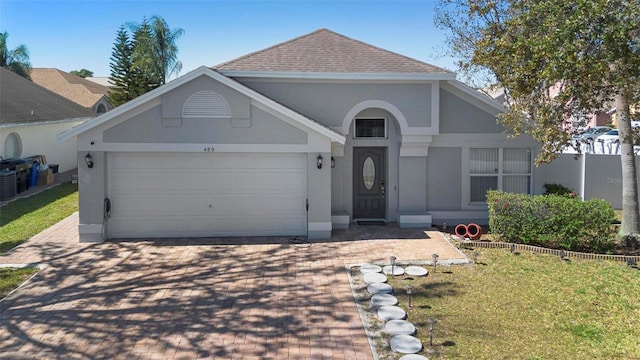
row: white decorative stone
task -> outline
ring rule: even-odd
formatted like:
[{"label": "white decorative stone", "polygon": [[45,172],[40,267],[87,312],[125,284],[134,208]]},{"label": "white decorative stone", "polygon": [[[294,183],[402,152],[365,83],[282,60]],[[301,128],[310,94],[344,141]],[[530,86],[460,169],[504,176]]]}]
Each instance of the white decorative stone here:
[{"label": "white decorative stone", "polygon": [[420,340],[412,336],[408,335],[397,335],[392,337],[390,341],[390,345],[392,350],[400,353],[409,354],[414,354],[418,352],[422,349],[422,344]]},{"label": "white decorative stone", "polygon": [[372,283],[367,286],[367,291],[371,294],[389,294],[393,292],[393,289],[391,285],[384,283]]},{"label": "white decorative stone", "polygon": [[378,317],[382,320],[388,321],[393,320],[400,320],[406,318],[406,312],[402,308],[395,306],[381,306],[378,310]]},{"label": "white decorative stone", "polygon": [[[403,275],[405,271],[404,270],[402,267],[398,266],[397,265],[392,267],[392,266],[388,265],[390,266],[384,266],[382,269],[382,271],[386,274],[390,274],[395,276]],[[393,270],[393,274],[392,274],[392,270]]]},{"label": "white decorative stone", "polygon": [[373,264],[364,264],[360,266],[360,272],[364,274],[369,273],[378,273],[382,271],[382,269],[380,266]]},{"label": "white decorative stone", "polygon": [[406,354],[408,355],[404,355],[398,360],[430,360],[424,356],[415,354]]},{"label": "white decorative stone", "polygon": [[372,296],[371,300],[371,304],[375,306],[386,306],[384,305],[392,306],[397,304],[398,303],[398,299],[394,296],[389,294],[376,294]]},{"label": "white decorative stone", "polygon": [[405,320],[390,320],[385,325],[385,331],[392,335],[413,335],[416,331],[415,326],[409,322]]},{"label": "white decorative stone", "polygon": [[384,283],[387,281],[387,277],[384,275],[380,273],[366,273],[368,274],[364,274],[363,279],[367,284],[376,283]]},{"label": "white decorative stone", "polygon": [[405,269],[405,273],[409,276],[425,276],[428,274],[428,270],[422,267],[418,266],[409,266]]}]

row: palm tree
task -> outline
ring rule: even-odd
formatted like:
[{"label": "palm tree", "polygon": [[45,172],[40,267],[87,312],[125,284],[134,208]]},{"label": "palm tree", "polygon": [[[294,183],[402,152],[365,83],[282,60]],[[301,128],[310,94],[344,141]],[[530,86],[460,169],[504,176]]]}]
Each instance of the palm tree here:
[{"label": "palm tree", "polygon": [[27,47],[23,43],[12,50],[8,50],[7,43],[8,33],[3,31],[0,35],[0,66],[1,66],[25,78],[30,79],[31,65],[29,59],[29,53]]},{"label": "palm tree", "polygon": [[182,68],[182,63],[177,59],[178,48],[175,42],[184,34],[184,30],[180,28],[174,30],[170,29],[167,23],[162,17],[155,16],[151,18],[151,31],[153,39],[153,45],[154,57],[156,65],[156,70],[161,84],[166,83],[171,76],[180,72]]}]

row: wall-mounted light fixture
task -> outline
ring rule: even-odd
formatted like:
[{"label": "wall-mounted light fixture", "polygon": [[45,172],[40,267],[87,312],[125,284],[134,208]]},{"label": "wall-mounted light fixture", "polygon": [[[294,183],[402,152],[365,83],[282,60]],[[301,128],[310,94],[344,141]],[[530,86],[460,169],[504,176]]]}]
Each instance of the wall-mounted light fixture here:
[{"label": "wall-mounted light fixture", "polygon": [[89,168],[93,168],[94,164],[93,163],[93,159],[91,154],[89,153],[87,153],[85,157],[85,161],[88,167]]},{"label": "wall-mounted light fixture", "polygon": [[331,160],[331,168],[335,168],[335,159],[332,155]]},{"label": "wall-mounted light fixture", "polygon": [[322,169],[323,163],[323,157],[320,155],[318,155],[317,160],[317,167],[318,169]]}]

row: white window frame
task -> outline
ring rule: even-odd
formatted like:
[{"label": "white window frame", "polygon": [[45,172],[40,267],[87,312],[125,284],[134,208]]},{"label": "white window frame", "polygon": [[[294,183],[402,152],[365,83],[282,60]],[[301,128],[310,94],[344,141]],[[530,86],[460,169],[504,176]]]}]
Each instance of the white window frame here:
[{"label": "white window frame", "polygon": [[[533,149],[529,147],[496,147],[477,145],[479,146],[468,147],[464,148],[462,165],[463,169],[462,174],[463,174],[461,194],[462,192],[462,209],[470,209],[487,208],[487,205],[485,201],[481,201],[471,202],[471,177],[476,176],[495,176],[498,178],[496,190],[502,190],[504,176],[529,176],[529,193],[533,192]],[[485,173],[471,174],[471,149],[498,149],[498,172],[489,174]],[[530,156],[529,173],[504,173],[504,149],[520,149],[530,151]]]},{"label": "white window frame", "polygon": [[[358,117],[354,119],[353,124],[353,138],[356,139],[364,140],[368,140],[387,139],[388,137],[388,119],[385,117]],[[358,137],[357,134],[357,124],[358,120],[380,120],[380,119],[384,121],[384,137]]]}]

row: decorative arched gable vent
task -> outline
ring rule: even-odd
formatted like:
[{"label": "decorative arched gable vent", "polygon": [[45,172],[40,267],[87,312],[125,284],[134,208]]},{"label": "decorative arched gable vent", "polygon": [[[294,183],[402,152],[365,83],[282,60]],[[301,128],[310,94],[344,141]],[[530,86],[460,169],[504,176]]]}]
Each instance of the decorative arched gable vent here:
[{"label": "decorative arched gable vent", "polygon": [[203,90],[205,91],[199,91],[193,94],[187,99],[183,105],[182,113],[182,117],[201,118],[231,118],[231,110],[229,105],[225,98],[213,91]]}]

